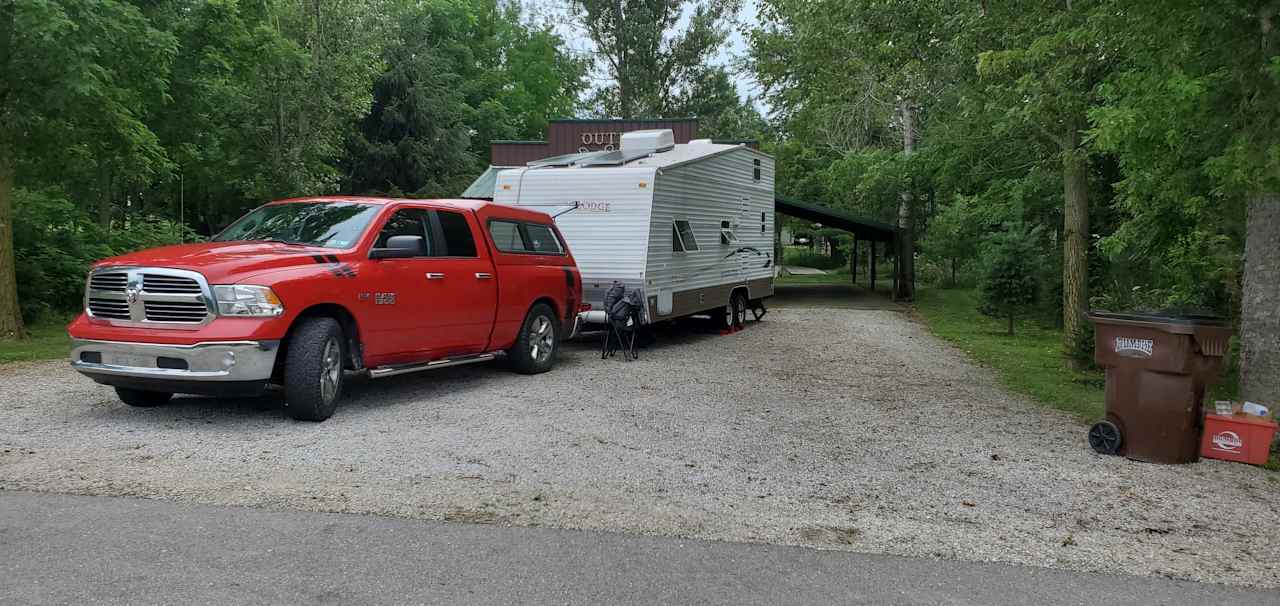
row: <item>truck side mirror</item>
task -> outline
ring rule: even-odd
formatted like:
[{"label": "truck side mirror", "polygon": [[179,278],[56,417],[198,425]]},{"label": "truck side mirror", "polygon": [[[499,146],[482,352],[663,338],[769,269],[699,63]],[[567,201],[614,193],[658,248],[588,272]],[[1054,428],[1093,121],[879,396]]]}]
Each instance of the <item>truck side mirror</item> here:
[{"label": "truck side mirror", "polygon": [[369,259],[386,259],[407,258],[425,256],[425,239],[421,236],[402,235],[389,237],[384,248],[371,248],[369,255]]}]

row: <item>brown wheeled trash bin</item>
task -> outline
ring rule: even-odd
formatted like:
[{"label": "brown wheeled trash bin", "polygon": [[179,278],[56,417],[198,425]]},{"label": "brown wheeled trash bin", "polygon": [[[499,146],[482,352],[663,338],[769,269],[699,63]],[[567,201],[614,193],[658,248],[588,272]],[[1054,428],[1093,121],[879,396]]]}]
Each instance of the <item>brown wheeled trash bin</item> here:
[{"label": "brown wheeled trash bin", "polygon": [[1221,319],[1205,316],[1179,316],[1111,313],[1095,310],[1088,315],[1095,325],[1095,361],[1106,368],[1106,418],[1090,427],[1088,437],[1090,445],[1099,453],[1121,455],[1136,460],[1157,463],[1189,463],[1198,460],[1199,444],[1203,423],[1202,406],[1206,388],[1216,382],[1227,352],[1231,329]]}]

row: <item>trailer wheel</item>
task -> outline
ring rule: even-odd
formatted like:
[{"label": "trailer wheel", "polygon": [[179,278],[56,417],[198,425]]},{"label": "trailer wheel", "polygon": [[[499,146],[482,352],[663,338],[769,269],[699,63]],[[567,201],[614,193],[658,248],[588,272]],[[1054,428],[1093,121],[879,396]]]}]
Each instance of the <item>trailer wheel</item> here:
[{"label": "trailer wheel", "polygon": [[331,317],[313,317],[305,320],[295,330],[289,341],[284,373],[285,400],[288,413],[295,419],[309,421],[324,421],[333,414],[341,394],[343,384],[344,336],[340,324]]},{"label": "trailer wheel", "polygon": [[116,387],[115,391],[120,400],[126,404],[133,407],[154,407],[163,405],[167,403],[171,400],[173,394],[166,392],[147,391],[123,387]]},{"label": "trailer wheel", "polygon": [[733,328],[740,329],[744,327],[748,311],[747,308],[748,303],[746,294],[740,290],[734,293],[731,298]]},{"label": "trailer wheel", "polygon": [[734,319],[733,315],[734,311],[732,298],[724,307],[713,308],[710,313],[715,327],[722,331],[727,331],[732,329],[734,325]]}]

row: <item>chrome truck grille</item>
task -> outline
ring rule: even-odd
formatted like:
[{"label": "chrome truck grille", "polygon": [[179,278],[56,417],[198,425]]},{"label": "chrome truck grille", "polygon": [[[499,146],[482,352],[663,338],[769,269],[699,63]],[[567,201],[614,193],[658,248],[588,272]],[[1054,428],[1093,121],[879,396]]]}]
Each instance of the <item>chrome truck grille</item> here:
[{"label": "chrome truck grille", "polygon": [[86,288],[85,309],[91,317],[107,320],[116,325],[183,327],[196,328],[212,320],[214,307],[211,290],[202,275],[196,272],[162,268],[104,268],[90,273]]}]

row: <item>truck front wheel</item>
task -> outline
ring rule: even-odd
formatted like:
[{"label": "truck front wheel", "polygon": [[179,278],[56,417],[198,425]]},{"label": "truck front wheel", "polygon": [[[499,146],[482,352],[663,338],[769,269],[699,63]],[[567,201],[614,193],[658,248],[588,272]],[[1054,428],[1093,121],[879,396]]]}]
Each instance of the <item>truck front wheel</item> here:
[{"label": "truck front wheel", "polygon": [[138,407],[154,407],[163,405],[169,402],[172,397],[173,393],[140,390],[136,389],[121,387],[116,387],[115,390],[119,399],[129,406]]},{"label": "truck front wheel", "polygon": [[296,328],[289,341],[284,371],[284,389],[287,412],[295,419],[309,421],[324,421],[332,415],[341,394],[344,378],[343,368],[344,350],[342,328],[336,320],[326,317],[304,319]]},{"label": "truck front wheel", "polygon": [[506,352],[514,370],[523,374],[536,374],[551,370],[558,352],[560,326],[555,314],[549,306],[542,302],[533,306],[528,313],[518,336],[515,346]]}]

